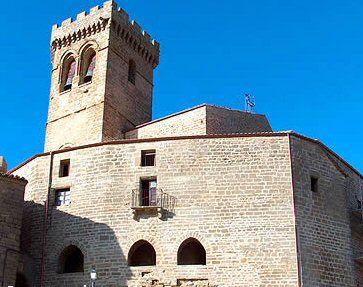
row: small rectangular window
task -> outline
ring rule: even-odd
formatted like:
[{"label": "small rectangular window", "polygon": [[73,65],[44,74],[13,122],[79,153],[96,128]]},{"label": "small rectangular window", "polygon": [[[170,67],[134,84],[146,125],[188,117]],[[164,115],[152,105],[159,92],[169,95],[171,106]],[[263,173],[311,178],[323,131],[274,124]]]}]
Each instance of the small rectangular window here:
[{"label": "small rectangular window", "polygon": [[66,188],[64,189],[59,189],[55,190],[55,204],[56,206],[69,205],[71,202],[71,193],[70,188]]},{"label": "small rectangular window", "polygon": [[59,177],[67,177],[69,176],[70,166],[70,160],[68,159],[66,160],[61,160],[60,162]]},{"label": "small rectangular window", "polygon": [[316,177],[311,176],[311,191],[315,193],[316,192],[318,192],[318,178]]},{"label": "small rectangular window", "polygon": [[146,151],[142,151],[141,154],[141,166],[155,166],[155,159],[156,151],[154,150],[150,150]]}]

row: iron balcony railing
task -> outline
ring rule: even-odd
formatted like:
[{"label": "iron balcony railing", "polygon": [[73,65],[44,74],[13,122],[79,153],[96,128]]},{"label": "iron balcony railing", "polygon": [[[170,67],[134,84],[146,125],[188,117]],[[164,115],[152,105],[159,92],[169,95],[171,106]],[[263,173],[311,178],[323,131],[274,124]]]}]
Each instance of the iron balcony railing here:
[{"label": "iron balcony railing", "polygon": [[362,229],[361,231],[363,232],[362,226],[363,220],[363,193],[360,188],[355,192],[350,195],[349,199],[349,203],[352,216],[353,222],[358,223],[360,229]]},{"label": "iron balcony railing", "polygon": [[133,209],[138,208],[144,208],[151,207],[160,208],[164,210],[168,210],[170,212],[174,212],[176,204],[176,198],[166,193],[161,189],[153,188],[147,189],[136,189],[132,190],[132,201],[131,206]]}]

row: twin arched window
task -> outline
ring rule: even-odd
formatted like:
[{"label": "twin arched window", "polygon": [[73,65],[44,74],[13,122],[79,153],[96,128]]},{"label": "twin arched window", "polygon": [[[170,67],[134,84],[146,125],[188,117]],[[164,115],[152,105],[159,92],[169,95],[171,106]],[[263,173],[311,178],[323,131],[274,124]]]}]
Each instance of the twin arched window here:
[{"label": "twin arched window", "polygon": [[[193,238],[189,238],[180,245],[177,256],[177,265],[206,265],[206,252],[203,246],[197,239]],[[156,265],[156,254],[155,250],[152,245],[148,242],[144,240],[141,240],[132,245],[128,255],[128,266],[151,266]]]},{"label": "twin arched window", "polygon": [[[79,73],[79,84],[83,84],[86,83],[91,82],[93,78],[96,65],[96,52],[93,47],[89,46],[82,51],[81,57]],[[69,54],[64,58],[62,63],[61,78],[61,92],[71,90],[73,85],[74,79],[77,74],[77,68],[76,59],[73,54]]]},{"label": "twin arched window", "polygon": [[[96,52],[91,46],[85,49],[82,53],[79,72],[79,78],[80,76],[79,84],[88,83],[92,81],[94,75],[96,64]],[[61,79],[61,92],[71,90],[73,85],[74,79],[77,73],[77,66],[75,56],[72,54],[67,55],[62,62]],[[128,81],[135,85],[136,83],[136,74],[137,70],[135,61],[131,59],[128,64]]]}]

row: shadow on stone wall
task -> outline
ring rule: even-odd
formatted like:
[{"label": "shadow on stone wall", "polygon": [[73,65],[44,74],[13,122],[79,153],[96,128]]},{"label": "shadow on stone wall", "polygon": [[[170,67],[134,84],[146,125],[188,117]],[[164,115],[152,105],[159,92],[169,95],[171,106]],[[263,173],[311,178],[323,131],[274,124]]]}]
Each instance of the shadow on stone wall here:
[{"label": "shadow on stone wall", "polygon": [[[90,219],[71,215],[51,205],[47,225],[47,242],[46,246],[44,286],[55,287],[81,287],[85,285],[90,286],[90,271],[93,266],[97,269],[98,278],[96,286],[114,287],[127,286],[127,281],[131,273],[127,263],[127,256],[124,255],[113,230],[106,224],[95,222]],[[41,205],[33,202],[27,201],[24,208],[23,221],[21,240],[22,259],[19,266],[19,277],[24,276],[27,282],[27,286],[40,286],[42,249],[42,240],[45,209],[44,205]],[[71,245],[77,246],[82,252],[84,256],[84,272],[62,274],[60,271],[60,257],[64,249]]]}]

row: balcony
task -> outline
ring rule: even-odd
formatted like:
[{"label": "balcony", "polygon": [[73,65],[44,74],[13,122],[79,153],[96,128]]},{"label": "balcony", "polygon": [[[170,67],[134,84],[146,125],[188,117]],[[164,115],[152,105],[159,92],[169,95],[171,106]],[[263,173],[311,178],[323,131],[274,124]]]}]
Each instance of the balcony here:
[{"label": "balcony", "polygon": [[161,189],[153,188],[147,189],[136,189],[132,190],[132,197],[131,208],[136,216],[141,214],[145,215],[150,214],[159,214],[162,216],[169,213],[173,214],[176,204],[176,198],[166,193]]},{"label": "balcony", "polygon": [[351,225],[352,229],[353,229],[359,233],[363,233],[363,211],[362,200],[359,198],[355,197],[355,199],[352,203],[351,201],[351,207],[350,212],[351,210],[351,217],[350,215],[351,221]]}]

